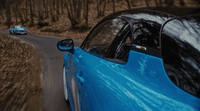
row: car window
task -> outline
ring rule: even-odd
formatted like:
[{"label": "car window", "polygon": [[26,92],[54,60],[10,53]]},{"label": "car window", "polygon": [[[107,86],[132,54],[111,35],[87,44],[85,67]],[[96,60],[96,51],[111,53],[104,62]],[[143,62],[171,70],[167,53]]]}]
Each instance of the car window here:
[{"label": "car window", "polygon": [[[200,55],[200,44],[199,39],[200,41],[200,35],[198,30],[195,29],[200,29],[198,22],[194,23],[191,28],[186,21],[185,23],[175,19],[167,23],[164,27],[162,31],[161,40],[161,48],[162,56],[165,68],[168,75],[171,81],[177,86],[187,92],[199,98],[200,98]],[[193,26],[197,26],[199,28],[193,28]]]},{"label": "car window", "polygon": [[159,29],[160,29],[159,25],[156,25],[156,23],[143,21],[141,21],[133,25],[134,29],[133,27],[133,44],[135,44],[147,47],[151,47],[156,49],[159,48]]},{"label": "car window", "polygon": [[118,47],[121,42],[122,41],[123,41],[125,36],[128,36],[124,33],[128,33],[127,28],[128,28],[128,26],[130,31],[130,27],[125,20],[120,19],[116,18],[117,19],[110,19],[105,21],[101,23],[93,29],[93,30],[86,39],[81,47],[83,49],[88,52],[92,54],[94,54],[98,56],[110,59],[116,59],[115,57],[116,51]]},{"label": "car window", "polygon": [[133,22],[133,29],[132,27],[133,34],[132,39],[133,47],[132,49],[140,52],[148,54],[159,57],[161,56],[160,51],[159,34],[161,26],[161,25],[155,22],[149,21],[139,20],[135,20],[137,21]]}]

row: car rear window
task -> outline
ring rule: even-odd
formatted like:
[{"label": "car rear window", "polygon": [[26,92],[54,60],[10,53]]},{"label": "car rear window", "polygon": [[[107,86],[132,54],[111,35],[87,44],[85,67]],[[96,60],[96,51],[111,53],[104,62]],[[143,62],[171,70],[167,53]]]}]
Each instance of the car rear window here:
[{"label": "car rear window", "polygon": [[[167,73],[172,82],[177,86],[187,92],[199,98],[200,98],[200,29],[199,31],[200,27],[197,23],[199,22],[193,21],[188,21],[184,20],[182,21],[175,19],[174,19],[165,24],[162,31],[161,38],[161,51],[164,64]],[[190,24],[192,24],[193,23],[192,27]],[[196,28],[193,27],[195,26]]]}]

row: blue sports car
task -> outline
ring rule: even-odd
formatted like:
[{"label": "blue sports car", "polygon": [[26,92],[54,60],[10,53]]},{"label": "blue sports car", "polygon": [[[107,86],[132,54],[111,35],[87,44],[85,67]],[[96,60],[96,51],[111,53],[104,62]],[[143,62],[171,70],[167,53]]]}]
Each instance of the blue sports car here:
[{"label": "blue sports car", "polygon": [[28,30],[21,26],[15,26],[15,27],[10,29],[10,34],[15,34],[13,35],[18,34],[27,34],[28,32]]},{"label": "blue sports car", "polygon": [[195,111],[200,110],[200,24],[199,26],[200,16],[196,15],[197,16],[178,17],[171,15],[153,11],[141,10],[130,10],[115,13],[106,17],[95,26],[83,42],[81,46],[74,48],[74,44],[72,39],[65,39],[58,42],[57,45],[58,49],[62,51],[68,51],[64,57],[63,75],[65,100],[69,101],[72,111],[139,111],[143,110],[150,111]]}]

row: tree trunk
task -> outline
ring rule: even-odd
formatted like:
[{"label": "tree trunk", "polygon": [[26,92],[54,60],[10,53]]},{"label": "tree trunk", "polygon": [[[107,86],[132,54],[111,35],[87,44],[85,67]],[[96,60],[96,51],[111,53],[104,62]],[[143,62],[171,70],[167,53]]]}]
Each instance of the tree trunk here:
[{"label": "tree trunk", "polygon": [[41,21],[43,21],[43,16],[42,13],[43,15],[42,10],[42,4],[40,0],[38,0],[38,19],[39,23]]},{"label": "tree trunk", "polygon": [[103,17],[105,15],[105,11],[106,3],[107,0],[104,0],[103,10],[102,15]]},{"label": "tree trunk", "polygon": [[182,0],[180,0],[180,6],[185,6],[185,2]]},{"label": "tree trunk", "polygon": [[32,4],[32,0],[29,0],[30,5],[30,9],[31,19],[31,25],[35,24],[34,23],[33,17]]},{"label": "tree trunk", "polygon": [[115,11],[115,0],[111,0],[113,1],[113,14]]},{"label": "tree trunk", "polygon": [[13,11],[14,13],[15,11],[15,18],[16,22],[14,23],[18,24],[18,1],[16,0],[15,3],[14,7],[15,5],[15,7]]},{"label": "tree trunk", "polygon": [[162,7],[162,0],[159,0],[160,4],[160,7]]},{"label": "tree trunk", "polygon": [[97,17],[104,16],[106,4],[106,0],[97,0],[97,15],[98,13]]},{"label": "tree trunk", "polygon": [[150,7],[149,5],[149,1],[148,3],[149,0],[145,0],[147,8],[148,7]]},{"label": "tree trunk", "polygon": [[128,8],[129,9],[131,9],[131,6],[129,0],[126,0]]},{"label": "tree trunk", "polygon": [[159,6],[158,2],[156,1],[158,0],[155,0],[156,7],[157,6]]},{"label": "tree trunk", "polygon": [[89,4],[89,0],[85,0],[85,7],[86,5],[85,12],[85,24],[87,28],[88,26],[88,16]]},{"label": "tree trunk", "polygon": [[7,0],[6,5],[6,14],[7,22],[7,26],[10,27],[11,23],[10,9],[10,3],[9,5],[10,1],[11,0]]},{"label": "tree trunk", "polygon": [[63,10],[64,4],[63,0],[61,0],[61,13],[64,14],[64,10],[63,12],[64,8]]},{"label": "tree trunk", "polygon": [[59,8],[59,0],[56,0],[56,15],[57,17],[60,13]]},{"label": "tree trunk", "polygon": [[167,5],[168,6],[174,6],[174,0],[165,0],[165,2]]},{"label": "tree trunk", "polygon": [[81,0],[68,0],[68,2],[66,2],[66,7],[68,12],[68,16],[70,20],[71,24],[71,27],[74,28],[79,24],[81,23],[81,16],[82,18],[81,13],[82,4],[83,4]]},{"label": "tree trunk", "polygon": [[97,0],[97,17],[101,16],[100,15],[100,14],[99,11],[100,13],[99,8],[99,0]]},{"label": "tree trunk", "polygon": [[25,0],[25,20],[27,23],[28,19],[28,2],[29,1]]}]

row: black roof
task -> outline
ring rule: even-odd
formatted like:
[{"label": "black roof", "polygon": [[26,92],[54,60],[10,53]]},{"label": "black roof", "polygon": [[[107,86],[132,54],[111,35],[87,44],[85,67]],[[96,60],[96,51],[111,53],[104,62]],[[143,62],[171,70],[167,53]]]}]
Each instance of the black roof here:
[{"label": "black roof", "polygon": [[110,18],[124,18],[135,19],[139,19],[154,21],[162,25],[164,23],[168,20],[174,18],[176,18],[176,16],[169,14],[153,10],[143,9],[133,9],[131,10],[126,10],[117,12],[110,15],[106,17],[101,21],[103,21]]}]

